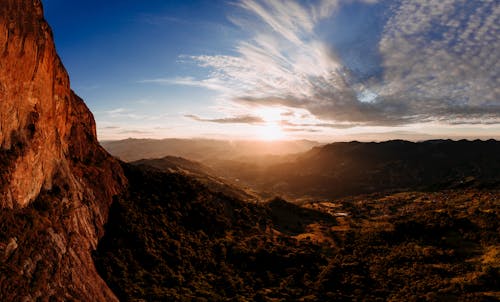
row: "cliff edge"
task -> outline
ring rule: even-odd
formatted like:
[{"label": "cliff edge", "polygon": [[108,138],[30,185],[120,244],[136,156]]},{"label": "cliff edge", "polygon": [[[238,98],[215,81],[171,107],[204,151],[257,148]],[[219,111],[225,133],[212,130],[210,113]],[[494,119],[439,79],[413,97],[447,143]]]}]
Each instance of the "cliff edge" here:
[{"label": "cliff edge", "polygon": [[117,299],[96,272],[91,255],[103,233],[103,228],[114,196],[120,195],[127,184],[120,165],[98,144],[93,116],[84,103],[70,88],[69,77],[56,52],[51,29],[44,19],[42,5],[39,0],[0,0],[0,301],[67,300],[112,301]]}]

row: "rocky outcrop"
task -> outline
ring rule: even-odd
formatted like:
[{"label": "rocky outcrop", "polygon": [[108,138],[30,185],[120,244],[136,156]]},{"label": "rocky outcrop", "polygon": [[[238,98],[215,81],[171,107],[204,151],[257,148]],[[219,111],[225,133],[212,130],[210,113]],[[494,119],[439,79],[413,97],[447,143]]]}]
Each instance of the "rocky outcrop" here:
[{"label": "rocky outcrop", "polygon": [[43,11],[40,0],[0,0],[0,301],[58,300],[114,301],[115,297],[96,272],[91,255],[103,233],[103,229],[113,197],[121,193],[126,184],[121,167],[97,142],[95,123],[92,115],[82,100],[71,91],[68,75],[56,52],[50,27],[43,18]]}]

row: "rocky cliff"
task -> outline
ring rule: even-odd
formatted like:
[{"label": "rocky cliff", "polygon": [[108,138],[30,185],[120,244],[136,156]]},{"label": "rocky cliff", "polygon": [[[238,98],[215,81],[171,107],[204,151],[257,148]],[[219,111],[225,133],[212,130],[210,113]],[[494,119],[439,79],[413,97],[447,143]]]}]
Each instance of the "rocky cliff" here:
[{"label": "rocky cliff", "polygon": [[50,27],[44,19],[42,6],[39,0],[0,0],[0,301],[56,300],[112,301],[117,299],[96,272],[91,255],[103,233],[103,229],[113,197],[119,194],[127,184],[120,165],[97,143],[95,124],[92,115],[84,103],[70,88],[69,77],[56,52]]}]

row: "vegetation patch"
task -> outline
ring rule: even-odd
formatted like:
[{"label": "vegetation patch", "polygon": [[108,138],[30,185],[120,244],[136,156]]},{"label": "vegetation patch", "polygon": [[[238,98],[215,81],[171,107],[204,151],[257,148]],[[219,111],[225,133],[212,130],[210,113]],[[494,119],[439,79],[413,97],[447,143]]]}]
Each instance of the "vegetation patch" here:
[{"label": "vegetation patch", "polygon": [[[500,296],[498,254],[500,248],[499,235],[499,192],[470,190],[429,193],[402,193],[385,196],[364,196],[334,201],[337,211],[343,213],[342,217],[336,218],[326,211],[321,213],[313,203],[300,207],[279,199],[260,205],[246,203],[209,190],[199,183],[183,175],[123,165],[130,183],[128,195],[113,204],[104,237],[94,255],[98,271],[121,300],[174,301],[346,301],[358,300],[381,301],[391,300],[420,301],[491,301]],[[312,240],[321,236],[329,240]]]}]

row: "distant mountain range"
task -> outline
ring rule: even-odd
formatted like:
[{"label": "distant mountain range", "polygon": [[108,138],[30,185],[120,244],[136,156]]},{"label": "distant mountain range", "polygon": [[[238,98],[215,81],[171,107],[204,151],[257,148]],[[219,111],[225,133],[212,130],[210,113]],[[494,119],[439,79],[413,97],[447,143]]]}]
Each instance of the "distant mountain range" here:
[{"label": "distant mountain range", "polygon": [[500,142],[494,140],[482,141],[467,141],[435,140],[415,143],[406,141],[395,140],[381,143],[364,143],[358,142],[336,143],[314,148],[285,162],[266,166],[260,166],[228,161],[223,165],[219,165],[216,170],[229,178],[237,178],[243,183],[259,191],[277,194],[293,199],[333,198],[344,196],[387,191],[434,190],[449,188],[476,187],[498,188],[500,184]]},{"label": "distant mountain range", "polygon": [[[224,154],[231,154],[230,150],[220,150],[222,155],[212,157],[221,159],[206,162],[207,166],[203,171],[213,176],[218,175],[233,183],[247,186],[261,193],[262,197],[271,198],[277,195],[293,200],[323,199],[377,192],[420,190],[433,190],[469,187],[480,187],[497,188],[500,183],[500,142],[494,140],[482,141],[470,141],[434,140],[422,142],[411,142],[399,140],[377,143],[347,142],[314,147],[309,151],[297,154],[274,156],[254,156],[224,159]],[[157,166],[161,160],[141,162]],[[190,164],[191,169],[198,167]],[[186,166],[188,160],[182,164]]]},{"label": "distant mountain range", "polygon": [[[107,153],[98,143],[94,119],[84,102],[70,89],[68,76],[56,52],[50,28],[44,19],[40,0],[0,0],[0,45],[4,47],[0,62],[0,291],[0,301],[353,301],[498,301],[500,297],[500,193],[498,187],[500,172],[500,143],[496,141],[431,141],[420,143],[393,141],[381,143],[338,143],[320,147],[316,142],[227,142],[207,140],[130,140],[106,143],[108,150],[125,160],[139,160],[126,164]],[[271,198],[255,204],[255,194],[240,185],[248,184],[261,191],[259,198],[276,194],[300,199],[327,198],[373,192],[377,194],[291,204],[282,198]],[[390,190],[443,189],[453,190],[386,194]]]},{"label": "distant mountain range", "polygon": [[115,141],[102,141],[101,143],[104,148],[113,155],[126,162],[143,159],[160,158],[166,156],[179,156],[188,159],[203,162],[217,160],[239,159],[251,157],[253,158],[261,156],[280,155],[303,152],[310,150],[313,147],[321,145],[317,142],[308,140],[280,141],[262,141],[240,140],[231,141],[227,140],[197,139],[163,139],[159,140],[151,139],[131,139]]}]

